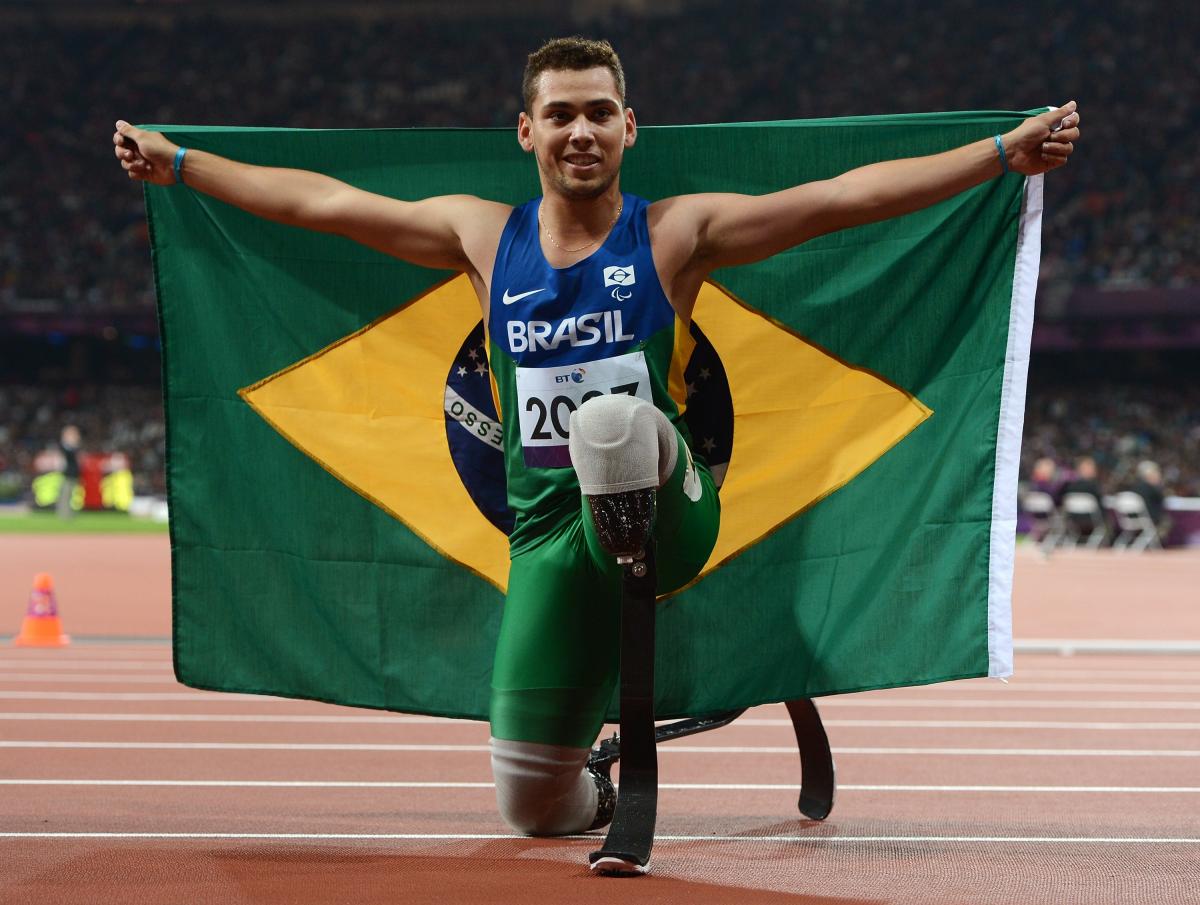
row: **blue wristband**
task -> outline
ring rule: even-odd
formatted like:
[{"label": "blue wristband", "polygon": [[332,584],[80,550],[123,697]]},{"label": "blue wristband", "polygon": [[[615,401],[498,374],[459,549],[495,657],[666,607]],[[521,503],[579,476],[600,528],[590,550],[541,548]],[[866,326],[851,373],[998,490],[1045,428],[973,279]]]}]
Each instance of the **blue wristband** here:
[{"label": "blue wristband", "polygon": [[183,161],[188,149],[181,146],[178,149],[174,157],[173,166],[175,181],[178,184],[182,183],[182,167]]},{"label": "blue wristband", "polygon": [[1001,136],[998,134],[994,136],[994,142],[998,151],[1000,161],[1002,168],[1002,176],[1007,174],[1009,170],[1006,157],[1006,154]]}]

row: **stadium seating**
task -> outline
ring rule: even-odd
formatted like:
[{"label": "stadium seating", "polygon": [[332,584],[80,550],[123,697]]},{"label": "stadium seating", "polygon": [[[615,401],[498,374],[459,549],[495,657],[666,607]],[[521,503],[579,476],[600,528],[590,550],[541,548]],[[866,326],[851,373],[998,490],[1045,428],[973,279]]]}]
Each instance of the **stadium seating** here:
[{"label": "stadium seating", "polygon": [[1112,496],[1109,502],[1114,512],[1119,532],[1113,542],[1114,549],[1141,552],[1148,549],[1162,549],[1162,545],[1157,527],[1150,516],[1143,498],[1137,493],[1125,491]]},{"label": "stadium seating", "polygon": [[1062,521],[1064,528],[1064,542],[1076,546],[1083,546],[1094,550],[1102,544],[1107,533],[1107,528],[1104,511],[1096,497],[1089,493],[1066,493],[1063,498],[1061,507]]}]

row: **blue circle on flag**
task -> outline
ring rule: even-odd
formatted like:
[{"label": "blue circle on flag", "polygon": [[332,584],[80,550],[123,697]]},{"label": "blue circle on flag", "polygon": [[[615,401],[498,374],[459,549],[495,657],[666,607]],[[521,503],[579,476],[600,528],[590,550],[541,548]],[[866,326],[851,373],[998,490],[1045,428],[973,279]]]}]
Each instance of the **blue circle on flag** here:
[{"label": "blue circle on flag", "polygon": [[[482,319],[466,337],[452,363],[446,380],[444,419],[449,449],[456,470],[473,503],[485,518],[505,534],[511,534],[515,517],[508,505],[502,441],[502,427],[493,398]],[[693,455],[707,463],[719,488],[733,451],[733,405],[726,374],[716,350],[694,322],[690,329],[696,345],[684,375],[687,397],[684,420],[691,436]]]}]

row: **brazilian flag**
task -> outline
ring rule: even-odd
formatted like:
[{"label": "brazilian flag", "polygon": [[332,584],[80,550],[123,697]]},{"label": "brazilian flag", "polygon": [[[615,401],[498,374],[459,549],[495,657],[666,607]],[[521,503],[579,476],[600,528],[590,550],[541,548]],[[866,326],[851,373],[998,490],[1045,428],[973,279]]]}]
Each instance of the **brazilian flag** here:
[{"label": "brazilian flag", "polygon": [[[1039,248],[1042,179],[1008,174],[919,213],[818,238],[761,263],[715,272],[694,309],[696,351],[684,376],[690,432],[721,483],[723,525],[713,556],[694,585],[662,601],[658,610],[656,708],[660,716],[696,715],[772,701],[1012,672],[1010,603],[1017,465]],[[465,276],[415,267],[336,237],[268,223],[184,187],[147,187],[147,199],[163,341],[173,568],[174,650],[178,679],[192,687],[308,698],[392,710],[484,719],[507,572],[507,512],[500,439],[477,303]],[[691,192],[766,193],[884,159],[934,153],[1012,129],[1025,113],[980,112],[643,129],[624,163],[622,189],[653,199]],[[508,130],[293,130],[160,126],[174,141],[248,162],[321,171],[367,190],[407,200],[462,192],[516,204],[539,192],[535,168]]]}]

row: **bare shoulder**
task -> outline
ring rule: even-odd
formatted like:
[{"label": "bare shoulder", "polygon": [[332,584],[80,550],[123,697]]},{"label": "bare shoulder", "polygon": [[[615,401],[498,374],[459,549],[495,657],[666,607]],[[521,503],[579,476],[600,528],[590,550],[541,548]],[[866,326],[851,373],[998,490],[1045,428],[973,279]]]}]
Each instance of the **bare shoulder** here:
[{"label": "bare shoulder", "polygon": [[467,265],[466,270],[478,297],[484,317],[487,315],[491,276],[500,239],[513,209],[510,205],[469,195],[450,195],[432,199],[438,202],[458,237]]},{"label": "bare shoulder", "polygon": [[661,225],[671,229],[686,229],[689,224],[694,224],[706,217],[714,202],[720,196],[713,193],[698,193],[668,197],[651,203],[648,208],[648,220],[651,230]]},{"label": "bare shoulder", "polygon": [[498,224],[501,231],[512,210],[511,205],[465,194],[455,194],[432,197],[416,202],[416,205],[447,219],[461,231],[477,228],[490,228]]},{"label": "bare shoulder", "polygon": [[500,237],[512,211],[512,205],[468,195],[447,195],[432,198],[418,204],[436,205],[440,216],[445,218],[459,238],[466,257],[478,272],[489,275]]},{"label": "bare shoulder", "polygon": [[702,253],[711,224],[723,205],[740,196],[724,193],[697,193],[670,197],[652,203],[648,210],[648,224],[655,255],[660,270],[673,272],[693,268],[701,264]]},{"label": "bare shoulder", "polygon": [[685,319],[689,318],[697,291],[708,270],[700,254],[703,244],[703,239],[720,196],[708,193],[669,197],[652,203],[647,212],[652,254],[660,283],[674,307]]},{"label": "bare shoulder", "polygon": [[693,252],[704,236],[715,214],[722,206],[739,197],[728,193],[697,193],[670,197],[652,203],[648,210],[648,222],[653,242],[672,245],[681,245]]},{"label": "bare shoulder", "polygon": [[702,194],[692,194],[669,197],[651,203],[647,210],[647,222],[656,259],[660,261],[659,270],[663,269],[667,262],[674,262],[677,269],[685,260],[690,259],[707,218],[708,200],[710,196]]}]

